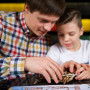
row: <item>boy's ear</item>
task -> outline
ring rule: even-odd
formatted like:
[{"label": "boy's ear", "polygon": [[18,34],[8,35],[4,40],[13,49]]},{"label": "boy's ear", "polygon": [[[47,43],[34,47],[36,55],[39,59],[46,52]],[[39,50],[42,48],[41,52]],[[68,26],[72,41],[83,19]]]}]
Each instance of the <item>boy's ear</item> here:
[{"label": "boy's ear", "polygon": [[84,27],[82,25],[80,32],[80,36],[82,36],[84,32]]}]

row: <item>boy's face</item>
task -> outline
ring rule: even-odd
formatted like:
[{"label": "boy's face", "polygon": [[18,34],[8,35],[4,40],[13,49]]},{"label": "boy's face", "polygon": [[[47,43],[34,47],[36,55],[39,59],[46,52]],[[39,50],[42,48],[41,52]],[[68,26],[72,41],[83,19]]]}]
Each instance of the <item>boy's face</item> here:
[{"label": "boy's face", "polygon": [[37,35],[38,36],[44,36],[47,32],[51,30],[51,29],[59,18],[58,16],[50,15],[46,15],[42,14],[37,11],[36,11],[32,13],[29,11],[28,6],[26,6],[25,11],[25,15],[24,13],[25,17],[25,20],[28,27],[31,31],[33,33]]},{"label": "boy's face", "polygon": [[56,27],[58,35],[59,42],[60,42],[62,46],[71,51],[75,51],[79,49],[80,47],[80,38],[79,40],[80,37],[83,33],[83,28],[81,28],[81,31],[77,24],[77,23],[72,21],[66,24],[60,25],[61,26],[57,25]]}]

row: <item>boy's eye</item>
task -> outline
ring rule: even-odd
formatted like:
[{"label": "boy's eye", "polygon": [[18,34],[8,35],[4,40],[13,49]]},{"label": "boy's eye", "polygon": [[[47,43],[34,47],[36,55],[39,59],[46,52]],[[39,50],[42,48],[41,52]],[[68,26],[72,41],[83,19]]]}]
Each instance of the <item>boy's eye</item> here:
[{"label": "boy's eye", "polygon": [[74,33],[71,33],[68,35],[73,36],[74,36]]}]

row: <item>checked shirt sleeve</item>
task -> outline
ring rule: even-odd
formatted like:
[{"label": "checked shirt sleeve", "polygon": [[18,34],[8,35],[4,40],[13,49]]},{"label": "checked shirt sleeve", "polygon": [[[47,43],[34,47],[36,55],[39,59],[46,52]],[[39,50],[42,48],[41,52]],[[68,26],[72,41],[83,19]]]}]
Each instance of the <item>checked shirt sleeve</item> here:
[{"label": "checked shirt sleeve", "polygon": [[24,57],[10,57],[6,58],[0,58],[0,81],[5,80],[14,79],[20,77],[20,78],[25,77],[24,68],[24,62],[26,58]]}]

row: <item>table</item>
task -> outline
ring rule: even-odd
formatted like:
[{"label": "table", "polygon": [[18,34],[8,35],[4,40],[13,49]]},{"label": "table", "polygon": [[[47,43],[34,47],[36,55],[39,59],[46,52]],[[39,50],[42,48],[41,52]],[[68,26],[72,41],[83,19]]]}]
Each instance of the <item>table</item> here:
[{"label": "table", "polygon": [[[11,89],[18,90],[90,90],[90,78],[89,80],[85,80],[79,81],[74,80],[71,82],[65,85],[62,85],[62,83],[55,84],[53,81],[51,84],[49,84],[45,81],[42,81],[37,84],[38,85],[32,86],[18,86],[9,88],[9,90],[13,90]],[[87,83],[87,84],[86,85],[86,83]]]},{"label": "table", "polygon": [[[52,80],[53,81],[49,84],[50,83],[46,83],[48,82],[44,79],[43,79],[39,82],[37,84],[33,84],[35,80],[35,77],[32,77],[30,81],[31,81],[28,85],[27,83],[22,86],[29,86],[42,85],[63,85],[63,83],[59,83],[57,84]],[[74,80],[66,84],[66,85],[70,85],[73,84],[71,85],[80,84],[90,84],[90,79],[86,80],[82,80],[80,81],[74,79]],[[1,90],[6,90],[11,87],[8,87],[4,85],[5,86],[0,87]]]}]

